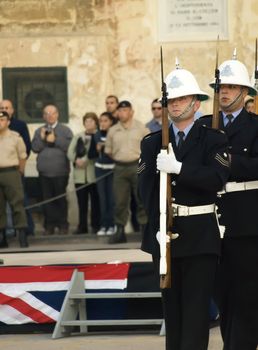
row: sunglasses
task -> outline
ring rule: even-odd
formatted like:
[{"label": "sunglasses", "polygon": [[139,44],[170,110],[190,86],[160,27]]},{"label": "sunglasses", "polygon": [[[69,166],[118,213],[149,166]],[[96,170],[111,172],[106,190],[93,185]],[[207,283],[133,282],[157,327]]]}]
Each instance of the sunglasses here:
[{"label": "sunglasses", "polygon": [[161,110],[163,108],[161,107],[152,107],[152,110]]}]

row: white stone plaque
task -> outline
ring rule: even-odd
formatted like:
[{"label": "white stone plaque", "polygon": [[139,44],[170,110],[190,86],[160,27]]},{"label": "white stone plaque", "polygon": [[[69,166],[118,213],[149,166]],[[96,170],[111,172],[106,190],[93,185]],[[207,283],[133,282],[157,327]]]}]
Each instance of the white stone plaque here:
[{"label": "white stone plaque", "polygon": [[159,41],[199,41],[216,40],[219,34],[220,39],[225,40],[228,38],[228,25],[227,4],[227,0],[158,0],[158,12],[159,18],[158,22],[159,28]]}]

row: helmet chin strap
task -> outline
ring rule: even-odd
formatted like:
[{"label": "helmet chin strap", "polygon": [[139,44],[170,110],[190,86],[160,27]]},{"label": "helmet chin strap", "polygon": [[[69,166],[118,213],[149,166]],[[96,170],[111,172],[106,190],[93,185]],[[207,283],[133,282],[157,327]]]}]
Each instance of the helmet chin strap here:
[{"label": "helmet chin strap", "polygon": [[172,120],[176,122],[181,120],[188,119],[186,118],[185,118],[187,113],[189,113],[189,112],[193,107],[196,100],[196,97],[193,97],[192,101],[189,104],[185,109],[179,116],[175,117],[171,115],[170,116]]},{"label": "helmet chin strap", "polygon": [[237,102],[239,101],[243,93],[243,88],[241,88],[241,90],[239,94],[228,106],[222,108],[225,110],[226,111],[231,107]]}]

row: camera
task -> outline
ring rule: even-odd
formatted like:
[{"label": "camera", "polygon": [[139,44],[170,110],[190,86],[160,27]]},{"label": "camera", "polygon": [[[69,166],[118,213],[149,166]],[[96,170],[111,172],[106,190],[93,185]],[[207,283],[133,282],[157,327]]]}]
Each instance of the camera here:
[{"label": "camera", "polygon": [[51,126],[47,126],[45,133],[45,136],[47,136],[52,133],[52,129]]}]

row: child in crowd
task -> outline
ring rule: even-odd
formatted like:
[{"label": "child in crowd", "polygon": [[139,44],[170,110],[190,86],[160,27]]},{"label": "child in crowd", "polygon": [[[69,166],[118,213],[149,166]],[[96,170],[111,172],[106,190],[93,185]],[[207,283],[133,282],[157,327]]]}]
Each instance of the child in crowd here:
[{"label": "child in crowd", "polygon": [[[110,235],[114,233],[114,208],[113,185],[113,175],[114,163],[112,159],[104,152],[105,146],[106,136],[109,128],[113,125],[114,119],[110,112],[105,112],[100,115],[99,120],[99,130],[94,136],[95,148],[89,156],[91,158],[95,157],[97,153],[98,157],[95,162],[95,172],[100,203],[100,211],[101,215],[100,224],[100,229],[97,233],[98,236]],[[94,151],[97,152],[94,155]]]}]

